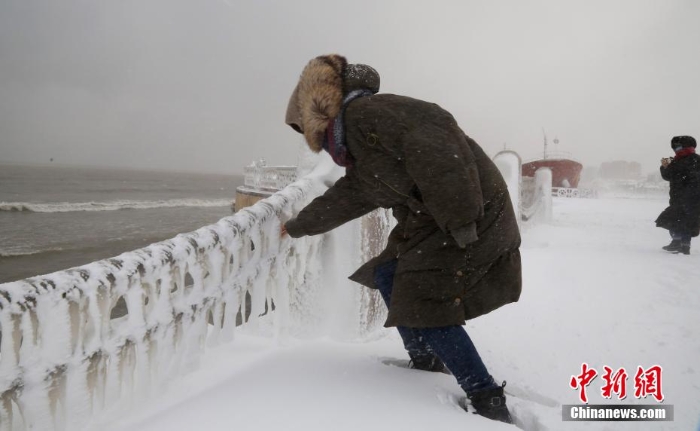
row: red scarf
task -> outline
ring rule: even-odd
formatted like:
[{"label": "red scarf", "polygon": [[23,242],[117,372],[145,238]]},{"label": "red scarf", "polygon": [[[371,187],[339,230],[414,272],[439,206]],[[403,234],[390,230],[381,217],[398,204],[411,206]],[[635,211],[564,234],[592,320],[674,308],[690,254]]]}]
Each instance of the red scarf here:
[{"label": "red scarf", "polygon": [[340,111],[337,116],[329,121],[327,127],[323,142],[321,147],[328,152],[336,164],[342,167],[352,168],[354,160],[346,145],[345,138],[344,115],[346,109],[350,102],[360,97],[369,96],[373,94],[370,90],[361,89],[352,91],[344,97]]},{"label": "red scarf", "polygon": [[694,154],[696,153],[695,148],[691,147],[686,147],[675,153],[674,160],[678,160],[689,155]]}]

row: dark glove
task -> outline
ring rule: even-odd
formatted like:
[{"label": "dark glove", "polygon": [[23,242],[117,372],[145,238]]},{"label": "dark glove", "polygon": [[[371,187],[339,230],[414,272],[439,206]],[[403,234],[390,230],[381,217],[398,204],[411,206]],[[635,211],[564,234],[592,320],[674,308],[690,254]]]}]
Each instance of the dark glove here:
[{"label": "dark glove", "polygon": [[465,248],[469,244],[478,240],[477,232],[476,227],[476,223],[472,222],[465,226],[455,229],[450,232],[460,248]]}]

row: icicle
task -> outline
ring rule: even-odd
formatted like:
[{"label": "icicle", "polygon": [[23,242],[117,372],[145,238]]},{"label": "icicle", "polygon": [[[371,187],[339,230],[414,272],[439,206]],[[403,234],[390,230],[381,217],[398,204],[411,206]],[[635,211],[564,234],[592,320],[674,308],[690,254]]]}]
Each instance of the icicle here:
[{"label": "icicle", "polygon": [[5,391],[0,398],[0,431],[11,431],[13,428],[14,417],[13,406],[13,395],[14,391]]},{"label": "icicle", "polygon": [[21,335],[20,325],[22,320],[22,316],[13,314],[8,309],[3,309],[0,315],[0,326],[2,329],[2,336],[0,343],[0,376],[4,380],[11,380],[18,372],[17,367],[19,362],[19,358]]},{"label": "icicle", "polygon": [[58,424],[65,423],[65,411],[59,411],[59,409],[63,409],[66,404],[66,366],[57,368],[54,372],[50,374],[47,380],[48,386],[48,392],[49,406],[54,425],[54,429],[60,431],[64,429],[64,427]]}]

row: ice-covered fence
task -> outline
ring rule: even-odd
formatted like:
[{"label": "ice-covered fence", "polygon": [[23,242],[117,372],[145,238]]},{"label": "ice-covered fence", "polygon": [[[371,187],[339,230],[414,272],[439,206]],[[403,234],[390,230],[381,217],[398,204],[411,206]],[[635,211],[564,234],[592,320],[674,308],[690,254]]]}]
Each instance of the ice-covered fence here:
[{"label": "ice-covered fence", "polygon": [[513,205],[519,220],[526,221],[550,221],[552,216],[552,174],[550,168],[540,168],[535,174],[534,178],[522,176],[521,158],[515,151],[505,150],[494,155],[493,160],[506,182]]},{"label": "ice-covered fence", "polygon": [[596,190],[590,189],[573,188],[557,187],[552,187],[552,196],[562,197],[567,198],[594,198],[598,196]]},{"label": "ice-covered fence", "polygon": [[[311,279],[309,266],[318,265],[321,237],[313,237],[300,240],[280,239],[280,218],[285,219],[321,191],[320,181],[303,179],[250,208],[243,210],[208,227],[113,258],[53,274],[0,285],[0,430],[23,429],[46,430],[79,429],[91,413],[145,396],[160,383],[195,366],[205,346],[233,337],[237,317],[246,319],[245,293],[250,293],[250,325],[274,303],[275,331],[285,331],[290,315],[290,292],[302,289]],[[128,315],[111,320],[112,310],[121,298],[126,302]]]},{"label": "ice-covered fence", "polygon": [[[366,261],[379,254],[383,250],[387,243],[388,237],[391,230],[395,225],[395,221],[387,209],[377,209],[361,219],[361,235],[360,250],[362,261]],[[366,334],[383,326],[387,316],[387,309],[378,290],[364,288],[358,290],[360,297],[359,301],[360,311],[359,333]]]},{"label": "ice-covered fence", "polygon": [[546,167],[536,170],[534,178],[525,177],[523,182],[522,205],[522,219],[525,221],[540,222],[547,222],[552,220],[552,174],[551,169]]},{"label": "ice-covered fence", "polygon": [[522,210],[521,201],[521,185],[522,181],[521,160],[520,156],[516,152],[509,150],[503,150],[496,154],[492,159],[506,182],[513,206],[519,221]]}]

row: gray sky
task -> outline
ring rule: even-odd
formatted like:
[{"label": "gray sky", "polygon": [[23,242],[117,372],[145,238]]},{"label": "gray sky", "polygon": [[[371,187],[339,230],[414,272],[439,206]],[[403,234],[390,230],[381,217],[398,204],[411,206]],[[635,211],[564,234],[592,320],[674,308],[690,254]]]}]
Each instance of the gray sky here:
[{"label": "gray sky", "polygon": [[506,144],[528,160],[542,153],[542,127],[551,139],[559,137],[559,147],[590,167],[614,159],[639,161],[646,172],[655,169],[661,156],[670,156],[669,138],[679,133],[700,137],[700,2],[692,0],[553,0],[371,1],[99,0],[0,0],[0,162],[47,162],[52,157],[59,163],[237,173],[253,159],[265,157],[270,164],[296,164],[302,139],[283,123],[288,98],[305,63],[316,55],[335,52],[346,56],[350,62],[371,64],[382,74],[382,91],[434,101],[453,113],[463,129],[492,155]]}]

